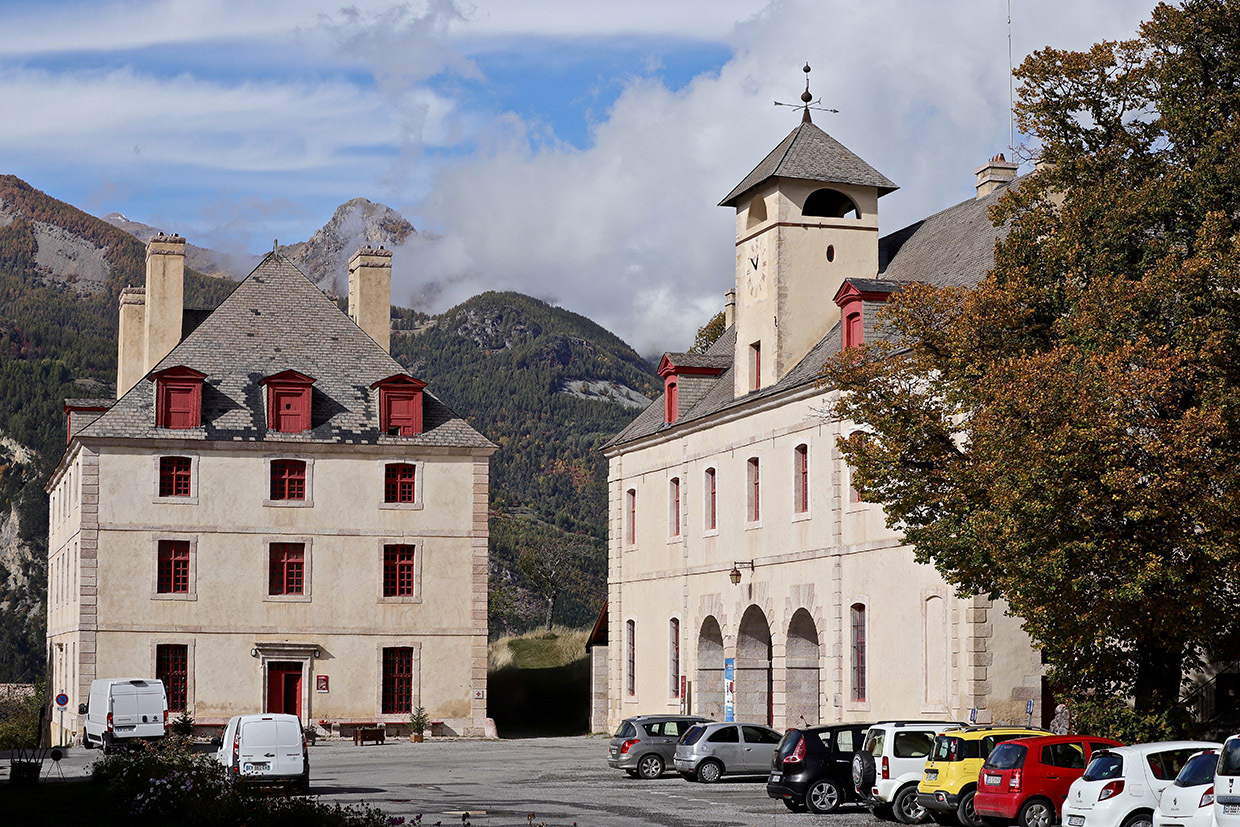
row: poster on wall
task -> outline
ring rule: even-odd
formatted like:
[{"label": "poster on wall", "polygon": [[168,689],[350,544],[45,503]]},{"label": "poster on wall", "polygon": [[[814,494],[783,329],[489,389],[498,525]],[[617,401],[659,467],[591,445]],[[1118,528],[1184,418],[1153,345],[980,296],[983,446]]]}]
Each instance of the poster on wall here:
[{"label": "poster on wall", "polygon": [[329,676],[325,675],[316,675],[316,691],[320,693],[325,693],[329,692]]},{"label": "poster on wall", "polygon": [[724,675],[724,720],[732,723],[735,719],[735,703],[734,688],[735,658],[725,658]]}]

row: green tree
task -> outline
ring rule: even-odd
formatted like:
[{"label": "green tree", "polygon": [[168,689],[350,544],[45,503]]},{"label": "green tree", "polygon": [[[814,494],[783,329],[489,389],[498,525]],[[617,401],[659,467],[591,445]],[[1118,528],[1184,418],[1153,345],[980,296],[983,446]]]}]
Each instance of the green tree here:
[{"label": "green tree", "polygon": [[1030,55],[1019,69],[1021,129],[1041,140],[1040,168],[1002,198],[991,218],[1008,232],[996,247],[995,269],[974,289],[908,286],[880,314],[890,338],[838,357],[823,368],[824,385],[841,390],[833,414],[865,426],[841,443],[865,499],[884,504],[890,523],[960,591],[1003,598],[1048,655],[1053,680],[1077,696],[1130,696],[1145,717],[1175,707],[1185,670],[1199,664],[1237,623],[1237,565],[1240,553],[1240,234],[1240,0],[1189,0],[1182,6],[1159,5],[1132,41],[1099,43],[1083,53],[1046,49]]},{"label": "green tree", "polygon": [[698,330],[693,343],[688,352],[693,353],[705,353],[725,331],[725,311],[720,311]]}]

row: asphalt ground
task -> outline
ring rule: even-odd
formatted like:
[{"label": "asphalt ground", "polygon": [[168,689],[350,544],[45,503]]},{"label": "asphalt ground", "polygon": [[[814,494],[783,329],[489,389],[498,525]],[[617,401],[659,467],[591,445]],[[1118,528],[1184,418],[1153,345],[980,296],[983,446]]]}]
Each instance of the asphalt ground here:
[{"label": "asphalt ground", "polygon": [[[725,779],[710,785],[685,781],[673,772],[651,781],[634,779],[606,766],[607,738],[595,736],[492,741],[432,740],[416,745],[404,739],[360,746],[341,740],[321,741],[310,748],[312,794],[325,801],[376,806],[390,816],[411,820],[421,814],[423,826],[461,824],[464,812],[475,827],[523,827],[544,824],[554,827],[619,827],[623,825],[663,825],[667,827],[714,825],[872,827],[879,824],[866,809],[847,805],[834,815],[792,814],[779,802],[766,796],[764,779]],[[45,762],[44,781],[85,777],[99,752],[70,748],[59,763]],[[0,754],[0,782],[7,781],[8,757]]]}]

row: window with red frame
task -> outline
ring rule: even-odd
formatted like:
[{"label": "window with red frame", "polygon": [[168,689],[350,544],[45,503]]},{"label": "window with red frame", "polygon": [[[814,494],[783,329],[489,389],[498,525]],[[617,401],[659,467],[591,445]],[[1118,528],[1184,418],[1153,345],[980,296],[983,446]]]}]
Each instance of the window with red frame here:
[{"label": "window with red frame", "polygon": [[670,377],[665,385],[665,422],[670,424],[675,422],[678,417],[678,385],[674,377]]},{"label": "window with red frame", "polygon": [[625,529],[627,545],[636,545],[636,493],[635,489],[629,489],[626,493],[626,500]]},{"label": "window with red frame", "polygon": [[384,501],[388,503],[414,503],[416,491],[415,484],[416,467],[412,464],[402,463],[392,463],[385,466],[385,476]]},{"label": "window with red frame", "polygon": [[190,541],[186,540],[159,540],[158,545],[157,558],[157,593],[166,594],[184,594],[189,592]]},{"label": "window with red frame", "polygon": [[423,390],[426,384],[406,374],[398,374],[371,384],[373,388],[378,389],[379,403],[380,427],[382,433],[390,435],[412,436],[423,432]]},{"label": "window with red frame", "polygon": [[164,683],[167,698],[169,712],[182,712],[187,709],[188,689],[188,647],[184,644],[162,644],[156,646],[156,678]]},{"label": "window with red frame", "polygon": [[306,462],[298,460],[273,460],[270,464],[271,471],[270,490],[270,500],[306,500]]},{"label": "window with red frame", "polygon": [[383,583],[383,596],[388,597],[413,596],[415,592],[415,547],[411,545],[384,545]]},{"label": "window with red frame", "polygon": [[188,429],[198,427],[201,423],[201,403],[204,374],[189,368],[179,366],[159,372],[153,376],[156,383],[156,427],[172,429]]},{"label": "window with red frame", "polygon": [[272,543],[269,548],[269,595],[301,595],[305,593],[305,560],[304,543]]},{"label": "window with red frame", "polygon": [[803,444],[797,446],[794,450],[794,511],[800,515],[808,512],[808,446]]},{"label": "window with red frame", "polygon": [[757,457],[747,460],[747,517],[750,522],[757,522],[760,518],[760,488],[759,461]]},{"label": "window with red frame", "polygon": [[413,660],[413,651],[411,647],[391,647],[382,649],[382,670],[381,713],[386,714],[406,714],[412,712]]},{"label": "window with red frame", "polygon": [[705,516],[705,529],[709,531],[717,529],[716,469],[708,468],[705,472],[705,494],[706,500],[704,512]]},{"label": "window with red frame", "polygon": [[859,307],[858,309],[846,315],[843,330],[843,346],[845,349],[859,346],[863,344],[864,334],[862,311]]},{"label": "window with red frame", "polygon": [[261,383],[267,386],[267,421],[269,430],[282,433],[299,433],[309,430],[311,426],[313,378],[293,370],[286,370],[277,374],[264,378]]},{"label": "window with red frame", "polygon": [[866,605],[857,602],[850,607],[851,645],[851,699],[855,702],[864,702],[867,698],[866,673]]},{"label": "window with red frame", "polygon": [[669,536],[676,537],[681,535],[681,506],[680,479],[677,477],[670,479],[669,488]]},{"label": "window with red frame", "polygon": [[169,456],[160,458],[159,484],[159,497],[191,497],[191,482],[192,462],[190,457]]}]

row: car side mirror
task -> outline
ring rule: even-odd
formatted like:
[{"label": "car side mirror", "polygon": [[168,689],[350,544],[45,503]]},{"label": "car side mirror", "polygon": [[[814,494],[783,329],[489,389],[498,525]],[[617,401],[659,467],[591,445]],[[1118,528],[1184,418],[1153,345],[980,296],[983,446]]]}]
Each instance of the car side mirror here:
[{"label": "car side mirror", "polygon": [[78,706],[78,714],[84,715],[88,713],[88,709],[86,703],[80,703]]},{"label": "car side mirror", "polygon": [[211,740],[211,746],[217,750],[222,748],[223,742],[222,737],[216,737]]}]

